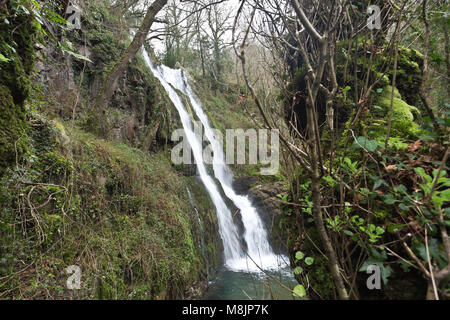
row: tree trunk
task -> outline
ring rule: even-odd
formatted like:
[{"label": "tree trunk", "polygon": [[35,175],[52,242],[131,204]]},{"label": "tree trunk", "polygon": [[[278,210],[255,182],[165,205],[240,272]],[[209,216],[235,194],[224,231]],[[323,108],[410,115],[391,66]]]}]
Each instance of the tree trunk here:
[{"label": "tree trunk", "polygon": [[[145,40],[156,15],[166,5],[168,0],[155,0],[149,7],[142,23],[133,40],[122,56],[118,60],[107,76],[96,98],[94,106],[94,112],[96,112],[95,120],[100,120],[105,111],[106,107],[112,96],[119,76],[123,74],[131,61],[142,46]],[[102,130],[105,128],[99,128]]]},{"label": "tree trunk", "polygon": [[310,176],[311,180],[311,185],[314,221],[328,259],[328,263],[338,295],[341,300],[348,300],[349,298],[347,291],[344,285],[343,278],[340,273],[338,261],[335,251],[325,228],[321,208],[321,204],[320,175],[318,166],[319,160],[317,144],[317,135],[315,132],[317,129],[314,122],[314,115],[315,109],[311,106],[315,103],[310,101],[307,104],[307,114],[310,139],[310,144],[311,172]]},{"label": "tree trunk", "polygon": [[436,133],[441,133],[440,127],[435,117],[432,109],[432,105],[429,98],[429,89],[428,85],[429,77],[429,61],[430,35],[430,30],[426,15],[427,0],[424,0],[422,8],[422,17],[425,28],[424,51],[423,65],[422,74],[422,82],[419,90],[419,94],[427,113],[431,120]]}]

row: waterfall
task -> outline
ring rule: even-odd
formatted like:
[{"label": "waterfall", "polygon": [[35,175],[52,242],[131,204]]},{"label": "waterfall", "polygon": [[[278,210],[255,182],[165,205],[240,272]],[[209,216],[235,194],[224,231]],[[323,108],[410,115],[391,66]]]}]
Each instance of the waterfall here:
[{"label": "waterfall", "polygon": [[[154,65],[144,48],[143,55],[146,63],[156,77],[161,83],[178,111],[186,138],[192,150],[200,177],[216,209],[219,225],[219,232],[224,245],[225,267],[235,271],[246,271],[259,272],[259,267],[264,270],[277,269],[281,263],[278,258],[273,252],[267,238],[267,233],[260,217],[247,196],[237,195],[232,186],[233,177],[226,164],[221,142],[217,141],[201,104],[190,86],[184,70],[180,69],[172,69],[162,65]],[[237,229],[233,221],[231,212],[225,202],[216,181],[208,174],[203,158],[202,138],[195,135],[191,118],[176,90],[178,90],[188,97],[195,113],[202,124],[207,138],[213,150],[213,169],[214,175],[227,198],[231,200],[241,213],[244,230],[244,236],[247,246],[247,255],[244,251],[240,243]]]},{"label": "waterfall", "polygon": [[202,221],[200,217],[200,213],[198,211],[193,199],[190,191],[188,187],[186,187],[186,189],[188,196],[189,201],[195,213],[195,217],[196,217],[199,230],[199,243],[201,251],[205,261],[206,267],[207,278],[209,279],[209,266],[205,243],[204,240],[204,230]]}]

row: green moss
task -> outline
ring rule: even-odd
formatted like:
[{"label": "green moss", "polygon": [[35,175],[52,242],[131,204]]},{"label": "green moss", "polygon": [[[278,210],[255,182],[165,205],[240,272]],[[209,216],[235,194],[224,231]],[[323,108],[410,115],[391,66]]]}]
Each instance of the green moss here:
[{"label": "green moss", "polygon": [[[417,106],[420,101],[419,91],[422,79],[422,75],[423,55],[416,50],[404,48],[399,48],[398,63],[396,85],[403,99],[409,104]],[[389,74],[392,80],[393,71],[392,69]]]},{"label": "green moss", "polygon": [[[420,132],[418,124],[413,121],[417,118],[420,112],[416,107],[410,105],[403,100],[397,88],[394,88],[394,96],[392,110],[393,111],[392,118],[392,127],[394,130],[392,136],[397,136],[407,138],[416,138]],[[377,104],[382,108],[382,112],[384,115],[388,115],[390,111],[392,90],[392,86],[386,86],[377,98]],[[379,127],[383,132],[386,127],[383,122]],[[387,122],[388,116],[384,116],[384,120]]]},{"label": "green moss", "polygon": [[9,60],[5,62],[0,62],[0,70],[1,74],[0,81],[0,176],[4,173],[5,169],[20,160],[26,149],[26,133],[25,110],[24,103],[29,93],[30,87],[30,77],[34,60],[34,42],[36,29],[33,24],[33,20],[27,15],[23,14],[18,14],[10,19],[9,24],[3,23],[0,24],[0,47],[1,53]]},{"label": "green moss", "polygon": [[392,216],[391,212],[385,208],[374,208],[373,211],[375,215],[376,218],[383,220],[391,218]]},{"label": "green moss", "polygon": [[6,168],[12,165],[22,157],[26,150],[26,136],[25,131],[26,125],[24,117],[24,112],[20,106],[15,105],[9,89],[1,84],[0,86],[0,176],[5,172]]},{"label": "green moss", "polygon": [[336,298],[335,294],[334,283],[331,276],[328,265],[328,261],[322,256],[318,256],[320,257],[315,258],[313,266],[308,269],[307,274],[311,282],[315,292],[317,292],[320,298],[329,300]]},{"label": "green moss", "polygon": [[[415,117],[419,114],[419,110],[415,107],[407,104],[402,98],[397,88],[394,89],[393,112],[393,121],[413,121]],[[378,98],[378,102],[382,108],[383,107],[385,112],[390,110],[391,99],[392,91],[392,86],[386,86],[383,90],[381,94]]]},{"label": "green moss", "polygon": [[2,53],[9,61],[7,62],[0,62],[0,68],[2,72],[2,76],[0,79],[0,83],[9,88],[15,104],[22,105],[29,94],[30,86],[30,76],[34,62],[34,53],[35,29],[31,18],[24,14],[18,14],[15,18],[11,18],[10,24],[4,23],[0,24],[0,46]]}]

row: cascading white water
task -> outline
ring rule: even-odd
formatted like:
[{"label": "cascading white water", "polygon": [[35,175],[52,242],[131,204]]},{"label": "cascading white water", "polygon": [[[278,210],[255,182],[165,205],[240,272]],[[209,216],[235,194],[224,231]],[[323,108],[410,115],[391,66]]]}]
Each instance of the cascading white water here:
[{"label": "cascading white water", "polygon": [[[200,177],[216,208],[219,224],[219,231],[224,245],[225,265],[230,269],[236,271],[248,271],[257,272],[261,269],[265,270],[276,269],[283,264],[273,252],[267,238],[267,233],[256,210],[252,205],[248,197],[237,195],[232,187],[232,176],[226,165],[221,143],[215,139],[213,131],[198,99],[189,84],[184,71],[180,69],[172,69],[162,65],[154,65],[144,48],[143,55],[146,63],[162,84],[179,113],[188,142],[191,147]],[[202,138],[195,135],[191,119],[181,99],[176,90],[178,90],[188,97],[197,116],[205,129],[205,134],[213,150],[213,166],[215,178],[219,181],[224,193],[234,204],[240,210],[244,227],[244,238],[247,244],[247,256],[239,243],[237,231],[232,219],[232,215],[220,193],[217,185],[212,177],[208,175],[203,159]]]}]

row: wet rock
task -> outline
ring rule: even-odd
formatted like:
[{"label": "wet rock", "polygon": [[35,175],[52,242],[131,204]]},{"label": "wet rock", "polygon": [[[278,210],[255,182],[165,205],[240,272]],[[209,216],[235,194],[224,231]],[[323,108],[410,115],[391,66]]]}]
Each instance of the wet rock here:
[{"label": "wet rock", "polygon": [[184,299],[189,300],[196,300],[201,299],[208,286],[208,281],[204,280],[200,280],[186,290],[184,297]]},{"label": "wet rock", "polygon": [[248,176],[250,177],[244,177],[238,178],[233,181],[233,188],[237,195],[247,195],[251,189],[252,185],[254,185],[259,181],[257,177],[253,176]]},{"label": "wet rock", "polygon": [[259,214],[265,225],[267,232],[268,230],[269,241],[275,251],[280,252],[285,252],[286,250],[283,244],[286,243],[286,235],[279,226],[281,215],[281,210],[279,198],[276,196],[279,194],[283,194],[287,192],[287,188],[284,182],[277,182],[273,183],[258,184],[250,189],[248,195],[253,204],[257,209]]}]

